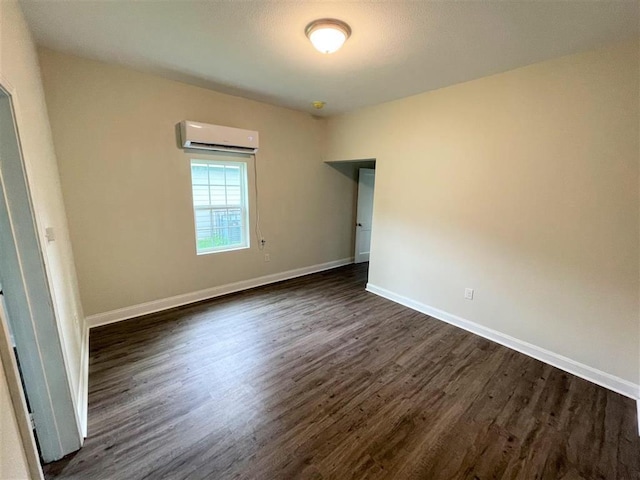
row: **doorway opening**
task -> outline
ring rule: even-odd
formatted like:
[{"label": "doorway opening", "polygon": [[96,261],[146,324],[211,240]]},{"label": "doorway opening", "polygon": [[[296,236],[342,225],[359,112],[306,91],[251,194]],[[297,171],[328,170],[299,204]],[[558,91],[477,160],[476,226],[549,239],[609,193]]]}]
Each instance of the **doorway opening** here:
[{"label": "doorway opening", "polygon": [[370,258],[370,250],[372,231],[373,207],[375,180],[375,169],[371,168],[359,168],[357,201],[356,214],[356,227],[355,238],[354,263],[361,263],[368,262]]},{"label": "doorway opening", "polygon": [[354,263],[365,263],[370,261],[370,250],[373,222],[373,205],[375,186],[375,179],[376,159],[366,159],[335,161],[326,161],[327,164],[353,180],[353,201],[351,206],[353,214],[353,253]]}]

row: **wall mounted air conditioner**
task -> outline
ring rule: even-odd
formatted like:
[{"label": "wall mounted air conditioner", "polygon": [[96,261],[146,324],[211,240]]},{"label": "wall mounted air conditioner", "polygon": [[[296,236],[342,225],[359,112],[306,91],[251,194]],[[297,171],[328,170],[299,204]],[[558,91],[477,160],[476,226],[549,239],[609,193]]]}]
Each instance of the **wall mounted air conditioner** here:
[{"label": "wall mounted air conditioner", "polygon": [[259,144],[259,139],[258,132],[223,126],[194,122],[185,120],[180,123],[181,141],[183,148],[253,154],[257,152]]}]

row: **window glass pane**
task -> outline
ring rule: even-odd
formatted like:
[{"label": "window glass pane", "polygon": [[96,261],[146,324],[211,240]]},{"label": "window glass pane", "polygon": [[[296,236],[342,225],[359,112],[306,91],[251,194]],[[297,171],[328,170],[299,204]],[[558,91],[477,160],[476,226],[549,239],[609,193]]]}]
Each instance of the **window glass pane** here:
[{"label": "window glass pane", "polygon": [[225,206],[227,203],[225,188],[224,186],[210,186],[211,204],[213,206]]},{"label": "window glass pane", "polygon": [[225,178],[224,173],[225,167],[218,165],[209,165],[209,183],[212,185],[225,185]]},{"label": "window glass pane", "polygon": [[199,229],[212,229],[211,214],[210,210],[195,210],[196,222],[196,227]]},{"label": "window glass pane", "polygon": [[208,238],[202,238],[197,240],[197,246],[198,250],[204,250],[208,249],[213,248],[213,241],[211,237],[206,237]]},{"label": "window glass pane", "polygon": [[216,228],[223,228],[227,227],[227,219],[226,210],[214,210],[213,213],[213,226]]},{"label": "window glass pane", "polygon": [[195,206],[202,206],[209,205],[209,188],[205,185],[206,186],[193,185],[193,201]]},{"label": "window glass pane", "polygon": [[208,180],[207,165],[203,164],[193,164],[191,169],[192,173],[192,184],[206,185],[208,184]]},{"label": "window glass pane", "polygon": [[238,227],[230,227],[229,230],[229,240],[231,244],[241,244],[242,242],[242,231],[240,226],[236,226]]},{"label": "window glass pane", "polygon": [[235,226],[242,225],[242,213],[241,209],[237,208],[238,209],[231,208],[227,210],[228,214],[228,220],[229,226]]},{"label": "window glass pane", "polygon": [[240,185],[240,167],[232,166],[226,166],[226,185]]},{"label": "window glass pane", "polygon": [[191,164],[192,178],[192,186],[197,253],[204,253],[220,251],[241,247],[248,247],[249,242],[246,197],[247,181],[246,168],[242,162],[218,162],[202,160],[192,160]]},{"label": "window glass pane", "polygon": [[227,229],[225,228],[217,228],[213,230],[213,247],[229,246]]},{"label": "window glass pane", "polygon": [[241,205],[242,198],[240,186],[227,186],[227,205]]},{"label": "window glass pane", "polygon": [[210,211],[206,210],[200,210],[196,212],[196,237],[198,249],[208,248],[212,247],[212,228],[211,222]]}]

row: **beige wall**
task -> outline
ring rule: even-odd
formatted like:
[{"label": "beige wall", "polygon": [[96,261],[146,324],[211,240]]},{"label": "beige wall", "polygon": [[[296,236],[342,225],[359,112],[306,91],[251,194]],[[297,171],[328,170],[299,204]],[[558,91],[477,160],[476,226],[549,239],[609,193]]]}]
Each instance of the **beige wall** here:
[{"label": "beige wall", "polygon": [[[223,94],[110,65],[42,49],[40,56],[47,102],[58,159],[84,310],[90,315],[261,276],[352,257],[352,180],[321,162],[326,123],[307,114]],[[207,154],[191,155],[178,148],[174,126],[184,119],[256,130],[261,134],[258,161],[261,223],[271,261],[265,264],[252,227],[251,249],[196,257],[190,185],[189,158],[206,158]],[[254,188],[250,188],[250,204],[255,207]],[[251,221],[256,217],[252,208]]]},{"label": "beige wall", "polygon": [[[35,46],[17,2],[8,0],[0,2],[0,81],[12,94],[28,180],[31,191],[37,226],[43,248],[43,253],[63,347],[66,364],[77,412],[80,417],[82,409],[81,389],[83,385],[81,363],[84,321],[76,279],[75,270],[54,150],[51,135]],[[47,244],[44,235],[45,227],[55,228],[56,242]]]},{"label": "beige wall", "polygon": [[19,432],[15,413],[9,393],[7,381],[1,360],[0,360],[0,479],[7,480],[30,478],[29,471],[24,450],[22,446],[22,440]]},{"label": "beige wall", "polygon": [[[639,86],[638,41],[597,51],[566,57],[346,114],[329,120],[329,159],[378,158],[370,276],[369,283],[551,351],[633,383],[638,383],[639,200],[638,179]],[[462,299],[465,286],[476,289],[473,302]]]}]

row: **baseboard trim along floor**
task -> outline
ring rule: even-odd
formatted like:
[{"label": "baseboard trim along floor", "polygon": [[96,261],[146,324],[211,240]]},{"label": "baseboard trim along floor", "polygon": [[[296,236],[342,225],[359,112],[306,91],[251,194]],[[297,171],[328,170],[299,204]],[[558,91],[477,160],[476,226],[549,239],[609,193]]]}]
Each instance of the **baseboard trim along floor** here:
[{"label": "baseboard trim along floor", "polygon": [[349,257],[338,260],[268,275],[193,292],[131,306],[86,317],[86,322],[89,329],[177,307],[261,286],[328,270],[354,263],[354,257]]},{"label": "baseboard trim along floor", "polygon": [[370,292],[427,315],[478,335],[541,361],[620,394],[638,400],[640,396],[640,386],[631,382],[534,345],[441,310],[408,298],[372,284],[368,283],[366,289]]}]

